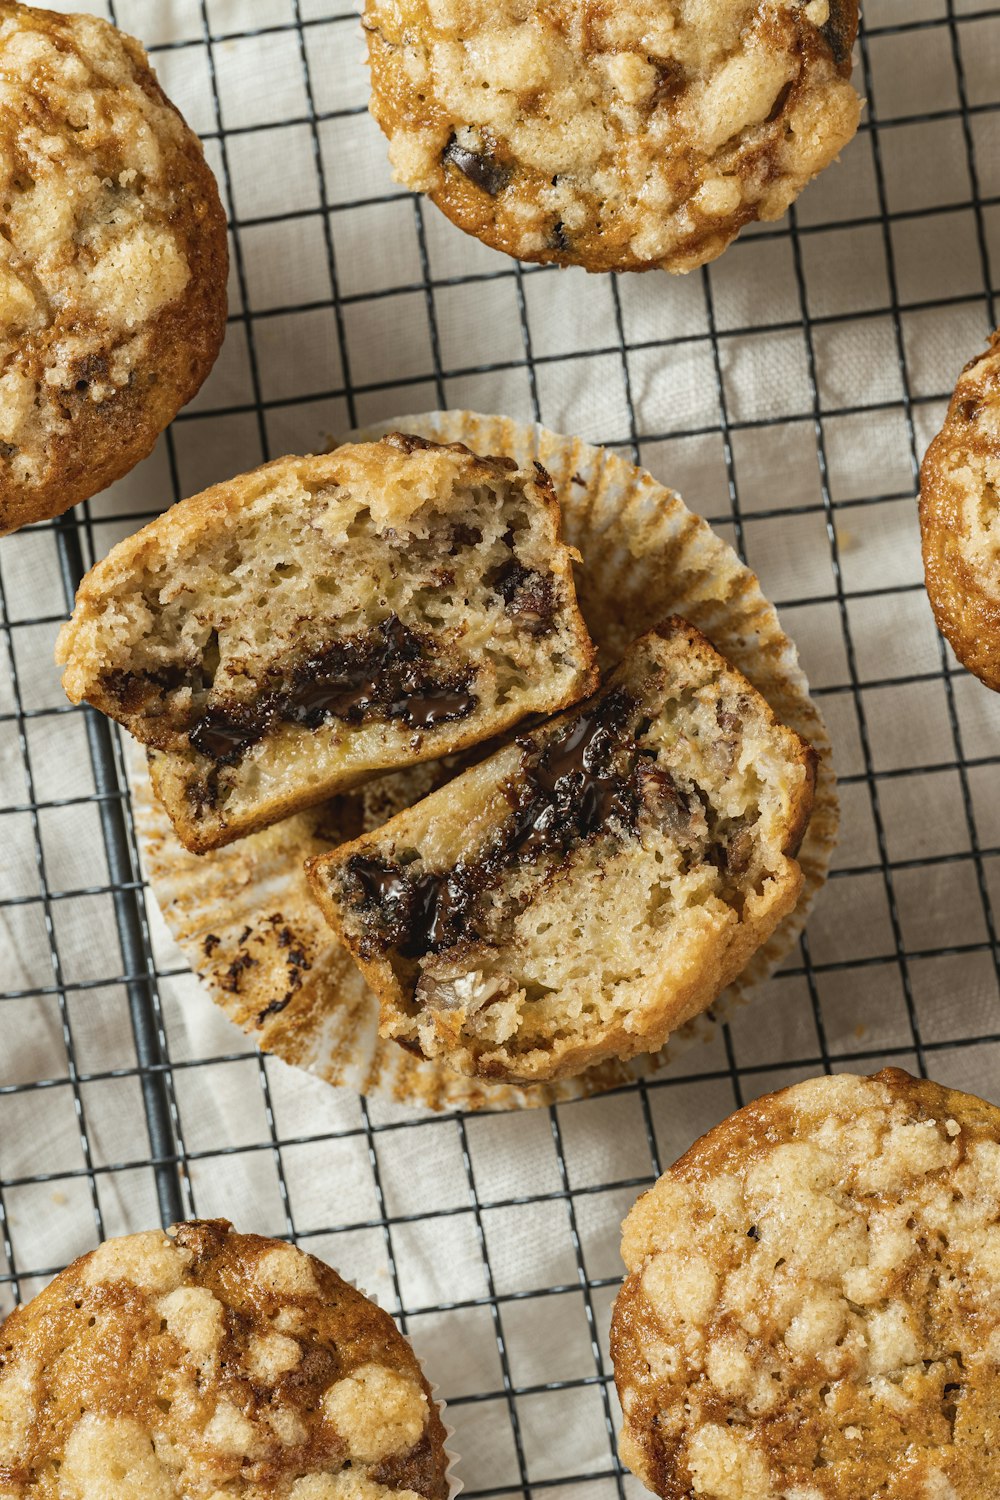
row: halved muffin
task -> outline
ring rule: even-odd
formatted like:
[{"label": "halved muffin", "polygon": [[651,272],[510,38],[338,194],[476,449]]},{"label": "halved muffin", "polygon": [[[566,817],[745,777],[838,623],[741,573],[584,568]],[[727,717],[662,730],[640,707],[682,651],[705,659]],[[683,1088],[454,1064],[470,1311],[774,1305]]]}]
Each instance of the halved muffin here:
[{"label": "halved muffin", "polygon": [[69,698],[88,701],[125,725],[149,749],[153,784],[184,844],[197,853],[217,847],[386,770],[453,753],[508,729],[529,714],[548,713],[574,702],[594,686],[593,648],[577,606],[572,573],[573,552],[561,542],[559,505],[545,471],[398,434],[322,456],[282,459],[184,501],[115,549],[85,577],[56,649]]},{"label": "halved muffin", "polygon": [[530,1082],[572,1075],[609,1056],[625,1058],[661,1047],[671,1031],[710,1004],[795,903],[802,881],[795,856],[812,808],[815,754],[795,733],[779,724],[761,695],[688,623],[674,618],[636,641],[596,697],[516,741],[375,831],[309,862],[310,880],[328,920],[349,947],[382,1004],[381,1033],[469,1075]]}]

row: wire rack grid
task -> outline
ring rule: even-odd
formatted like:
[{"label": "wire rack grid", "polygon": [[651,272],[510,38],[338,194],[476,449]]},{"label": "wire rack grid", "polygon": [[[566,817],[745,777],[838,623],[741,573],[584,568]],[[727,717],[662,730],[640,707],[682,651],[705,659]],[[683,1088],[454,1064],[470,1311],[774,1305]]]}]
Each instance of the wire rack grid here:
[{"label": "wire rack grid", "polygon": [[[921,585],[914,505],[918,462],[960,368],[995,326],[1000,243],[1000,8],[957,0],[868,0],[856,68],[869,107],[858,139],[782,223],[753,230],[718,263],[687,278],[596,278],[515,264],[474,244],[389,180],[381,138],[367,117],[357,13],[332,0],[120,0],[91,7],[145,39],[165,85],[203,136],[230,216],[232,258],[230,334],[215,374],[143,467],[74,514],[6,540],[0,549],[0,599],[8,678],[1,699],[4,975],[0,1006],[0,1314],[105,1235],[201,1213],[291,1238],[380,1292],[446,1395],[470,1495],[635,1496],[640,1488],[618,1465],[606,1325],[618,1281],[617,1224],[635,1196],[701,1130],[764,1089],[833,1067],[865,1071],[891,1061],[1000,1099],[998,702],[963,674],[935,632]],[[844,838],[832,879],[798,951],[755,1006],[665,1076],[587,1103],[513,1116],[413,1116],[380,1102],[344,1098],[256,1052],[218,1017],[168,952],[140,870],[120,740],[105,720],[62,702],[50,647],[85,566],[172,499],[282,451],[304,451],[362,422],[440,405],[500,410],[614,446],[676,486],[751,561],[797,641],[832,731],[844,802]]]}]

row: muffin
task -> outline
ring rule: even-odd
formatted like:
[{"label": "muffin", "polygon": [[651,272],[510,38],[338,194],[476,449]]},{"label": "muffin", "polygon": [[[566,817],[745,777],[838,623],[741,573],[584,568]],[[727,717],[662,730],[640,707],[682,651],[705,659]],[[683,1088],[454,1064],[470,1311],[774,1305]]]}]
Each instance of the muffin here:
[{"label": "muffin", "polygon": [[610,1057],[625,1058],[661,1048],[670,1032],[711,1003],[796,903],[803,877],[794,857],[809,821],[815,766],[812,750],[778,722],[762,698],[689,624],[675,619],[637,641],[594,699],[517,740],[377,830],[309,862],[309,875],[324,912],[381,1001],[381,1034],[463,1073],[497,1081],[534,1083],[576,1074]]},{"label": "muffin", "polygon": [[150,452],[159,434],[199,388],[214,363],[225,331],[228,256],[225,213],[198,140],[163,93],[141,45],[100,19],[0,2],[0,402],[0,534],[61,513],[121,477]]},{"label": "muffin", "polygon": [[526,1086],[496,1083],[455,1072],[441,1059],[426,1060],[378,1033],[379,1002],[315,903],[302,861],[371,830],[432,792],[448,762],[431,762],[382,776],[206,856],[185,851],[154,795],[140,747],[130,744],[129,769],[144,876],[174,939],[211,1000],[261,1048],[331,1084],[408,1106],[470,1110],[539,1107],[619,1087],[675,1064],[684,1049],[702,1045],[734,1007],[742,1006],[793,949],[825,880],[836,841],[838,806],[828,737],[795,651],[757,580],[724,540],[687,509],[680,497],[611,451],[507,418],[452,411],[402,416],[364,434],[367,442],[399,428],[441,443],[463,442],[477,452],[512,456],[520,467],[542,462],[560,495],[565,537],[583,555],[576,582],[581,610],[603,663],[610,669],[651,621],[677,613],[692,621],[765,697],[780,721],[792,727],[818,751],[813,811],[797,859],[803,884],[796,904],[712,1008],[672,1033],[665,1048],[625,1060],[611,1059],[572,1077]]},{"label": "muffin", "polygon": [[989,1500],[996,1492],[997,1413],[1000,1408],[1000,1110],[972,1097],[890,1068],[868,1079],[843,1075],[813,1079],[758,1100],[730,1117],[693,1146],[636,1205],[624,1223],[622,1253],[629,1272],[612,1316],[612,1354],[624,1415],[620,1456],[664,1500],[852,1500],[875,1495],[891,1500]]},{"label": "muffin", "polygon": [[993,690],[1000,691],[1000,333],[993,335],[989,349],[966,367],[958,382],[943,427],[929,448],[921,468],[920,513],[926,586],[938,625],[962,664]]},{"label": "muffin", "polygon": [[397,434],[377,443],[345,446],[326,456],[282,459],[184,501],[118,547],[85,578],[56,648],[69,698],[88,701],[125,725],[150,751],[153,784],[184,844],[195,852],[217,847],[386,770],[451,754],[507,729],[526,715],[558,710],[592,690],[594,652],[575,599],[571,551],[561,541],[559,508],[545,470]]},{"label": "muffin", "polygon": [[6,1495],[43,1500],[60,1497],[127,1495],[138,1500],[220,1500],[229,1495],[264,1500],[447,1500],[445,1431],[416,1357],[389,1317],[321,1262],[281,1242],[235,1232],[226,1221],[198,1221],[109,1241],[76,1262],[0,1327],[0,1490]]},{"label": "muffin", "polygon": [[670,0],[599,7],[572,0],[365,0],[374,117],[388,137],[395,180],[429,195],[454,223],[492,247],[524,260],[583,266],[590,271],[662,269],[686,272],[718,256],[749,221],[775,219],[856,134],[861,104],[849,81],[858,14],[857,0]]}]

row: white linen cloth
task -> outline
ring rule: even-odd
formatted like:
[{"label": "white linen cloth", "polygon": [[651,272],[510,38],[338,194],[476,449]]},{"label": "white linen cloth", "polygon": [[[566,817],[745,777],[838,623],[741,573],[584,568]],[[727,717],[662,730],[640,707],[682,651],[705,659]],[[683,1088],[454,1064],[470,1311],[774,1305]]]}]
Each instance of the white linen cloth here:
[{"label": "white linen cloth", "polygon": [[[509,414],[631,451],[743,548],[795,640],[830,726],[843,787],[843,845],[800,954],[732,1024],[731,1059],[721,1038],[649,1088],[545,1112],[486,1119],[426,1119],[339,1093],[255,1053],[181,972],[157,911],[150,909],[174,1102],[188,1162],[187,1209],[270,1234],[292,1233],[398,1312],[446,1398],[467,1489],[484,1493],[558,1480],[546,1495],[598,1500],[620,1494],[608,1433],[606,1326],[618,1271],[617,1225],[642,1185],[743,1098],[832,1066],[870,1072],[885,1060],[916,1069],[918,1037],[932,1077],[1000,1099],[997,1044],[966,1041],[1000,1034],[997,960],[988,943],[1000,914],[1000,702],[943,655],[921,582],[914,471],[959,373],[990,332],[989,274],[1000,276],[1000,16],[964,19],[974,0],[869,0],[862,87],[876,119],[799,202],[794,221],[750,232],[704,275],[611,278],[515,268],[391,183],[383,138],[367,114],[361,30],[342,0],[116,0],[116,19],[150,45],[162,84],[206,142],[237,228],[227,345],[203,391],[146,463],[90,505],[85,548],[106,549],[180,495],[287,451],[307,451],[358,424],[444,404]],[[0,675],[0,966],[0,1177],[7,1228],[24,1297],[98,1235],[126,1232],[157,1222],[158,1211],[83,714],[64,709],[51,647],[65,604],[50,528],[0,543],[8,667]],[[974,210],[953,42],[961,62],[983,208]],[[824,503],[818,437],[828,466],[833,535]],[[339,324],[332,307],[332,268],[344,303]]]}]

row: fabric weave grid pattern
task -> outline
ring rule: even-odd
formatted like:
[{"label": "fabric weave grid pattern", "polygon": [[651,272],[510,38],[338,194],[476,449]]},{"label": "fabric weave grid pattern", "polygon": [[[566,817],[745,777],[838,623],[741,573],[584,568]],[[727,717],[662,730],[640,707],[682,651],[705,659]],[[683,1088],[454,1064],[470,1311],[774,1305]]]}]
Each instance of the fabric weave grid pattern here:
[{"label": "fabric weave grid pattern", "polygon": [[[889,1061],[999,1101],[1000,701],[963,673],[937,634],[922,588],[914,496],[918,461],[941,419],[959,370],[997,325],[1000,290],[1000,7],[967,0],[867,0],[854,75],[869,104],[858,138],[781,223],[749,232],[714,265],[688,276],[599,277],[517,265],[474,243],[390,181],[382,136],[368,117],[358,15],[335,0],[121,0],[89,6],[143,38],[166,89],[204,139],[230,218],[233,251],[228,339],[213,376],[140,469],[68,517],[24,531],[0,544],[0,806],[5,854],[0,871],[0,1314],[101,1237],[196,1213],[294,1239],[360,1283],[398,1316],[448,1403],[467,1493],[608,1499],[642,1493],[615,1459],[616,1404],[605,1339],[620,1270],[617,1226],[638,1192],[701,1131],[756,1094],[828,1068],[869,1072]],[[841,853],[795,958],[714,1041],[650,1082],[584,1103],[513,1116],[429,1118],[338,1093],[255,1052],[198,991],[143,889],[117,730],[64,702],[50,650],[81,570],[172,500],[283,452],[307,452],[355,426],[441,405],[502,412],[612,446],[679,490],[754,566],[795,640],[831,730],[844,801]]]}]

